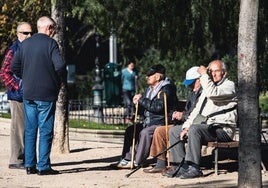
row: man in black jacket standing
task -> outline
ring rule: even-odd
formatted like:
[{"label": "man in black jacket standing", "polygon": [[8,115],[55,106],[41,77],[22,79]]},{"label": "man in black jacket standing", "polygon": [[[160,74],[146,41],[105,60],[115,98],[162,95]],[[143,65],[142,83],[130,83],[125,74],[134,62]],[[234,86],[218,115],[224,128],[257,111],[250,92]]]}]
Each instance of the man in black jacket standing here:
[{"label": "man in black jacket standing", "polygon": [[[171,116],[178,106],[178,101],[176,93],[176,88],[174,84],[165,76],[165,68],[160,64],[151,66],[146,75],[147,82],[149,86],[144,94],[138,94],[134,96],[133,101],[134,104],[138,104],[139,111],[142,111],[145,118],[144,123],[136,125],[136,134],[135,141],[136,139],[135,150],[135,155],[134,166],[138,165],[145,159],[149,156],[150,148],[154,131],[158,126],[165,125],[165,110],[164,93],[166,96],[167,106],[167,110],[169,123],[172,121]],[[132,149],[132,145],[134,126],[132,125],[127,128],[125,132],[124,143],[122,154],[122,159],[117,166],[117,168],[131,168]]]},{"label": "man in black jacket standing", "polygon": [[[11,66],[12,71],[23,80],[23,99],[25,114],[25,165],[27,174],[32,174],[36,173],[40,175],[58,174],[59,172],[51,168],[50,157],[53,135],[54,120],[57,97],[60,89],[61,83],[66,81],[66,66],[64,61],[60,54],[59,47],[56,41],[52,38],[56,31],[56,23],[52,18],[45,16],[38,19],[37,24],[38,33],[33,35],[32,37],[22,43],[15,56]],[[39,157],[36,156],[36,144],[38,129],[39,131]]]}]

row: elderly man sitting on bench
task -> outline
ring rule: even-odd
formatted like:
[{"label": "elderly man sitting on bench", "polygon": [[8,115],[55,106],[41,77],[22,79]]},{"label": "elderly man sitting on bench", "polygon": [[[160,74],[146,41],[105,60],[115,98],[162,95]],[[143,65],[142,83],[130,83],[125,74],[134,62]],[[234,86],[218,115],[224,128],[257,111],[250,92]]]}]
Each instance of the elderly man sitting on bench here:
[{"label": "elderly man sitting on bench", "polygon": [[[170,171],[163,172],[163,175],[171,177],[177,176],[182,179],[195,178],[203,175],[199,165],[200,161],[202,144],[206,144],[212,141],[227,142],[231,141],[234,136],[237,118],[237,112],[236,108],[237,104],[235,88],[235,84],[226,78],[226,67],[223,61],[215,60],[210,63],[208,67],[200,66],[198,72],[201,74],[200,81],[203,91],[194,109],[188,118],[184,123],[180,131],[173,132],[171,128],[169,132],[170,145],[171,145],[179,140],[186,141],[187,139],[187,146],[185,152],[184,142],[181,142],[170,150],[171,158],[171,162],[173,166]],[[186,163],[180,164],[185,159]]]}]

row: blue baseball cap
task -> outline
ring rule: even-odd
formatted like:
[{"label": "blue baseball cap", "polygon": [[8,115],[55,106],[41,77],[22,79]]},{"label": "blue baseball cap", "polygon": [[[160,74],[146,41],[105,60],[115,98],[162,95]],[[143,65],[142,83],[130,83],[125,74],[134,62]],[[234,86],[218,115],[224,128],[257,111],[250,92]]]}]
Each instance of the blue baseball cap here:
[{"label": "blue baseball cap", "polygon": [[186,77],[183,83],[184,85],[188,86],[194,83],[196,79],[200,77],[201,76],[197,71],[199,67],[197,66],[193,66],[195,67],[191,67],[186,73]]}]

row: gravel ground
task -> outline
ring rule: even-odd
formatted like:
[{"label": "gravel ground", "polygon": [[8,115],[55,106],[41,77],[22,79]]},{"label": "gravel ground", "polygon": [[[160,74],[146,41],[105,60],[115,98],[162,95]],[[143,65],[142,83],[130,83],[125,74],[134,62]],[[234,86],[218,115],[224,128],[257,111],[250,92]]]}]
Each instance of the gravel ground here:
[{"label": "gravel ground", "polygon": [[[0,150],[0,187],[24,188],[35,187],[91,187],[112,188],[135,187],[152,188],[197,187],[237,187],[237,182],[238,176],[236,163],[231,163],[227,165],[227,173],[216,176],[213,172],[212,165],[206,165],[211,163],[212,158],[209,156],[203,158],[203,164],[206,164],[203,169],[204,177],[186,180],[184,180],[177,178],[170,178],[164,177],[160,174],[148,174],[144,173],[142,168],[137,171],[127,178],[126,175],[132,171],[128,170],[116,170],[110,166],[118,162],[122,149],[122,138],[102,138],[92,134],[75,131],[74,130],[70,131],[70,146],[71,152],[68,154],[56,154],[52,153],[51,158],[52,164],[52,168],[61,172],[61,174],[57,175],[40,176],[36,175],[27,175],[25,170],[16,170],[8,168],[9,142],[9,121],[0,118],[0,141],[1,145]],[[263,187],[268,187],[268,178],[267,173],[263,173]],[[230,168],[232,166],[235,168]]]}]

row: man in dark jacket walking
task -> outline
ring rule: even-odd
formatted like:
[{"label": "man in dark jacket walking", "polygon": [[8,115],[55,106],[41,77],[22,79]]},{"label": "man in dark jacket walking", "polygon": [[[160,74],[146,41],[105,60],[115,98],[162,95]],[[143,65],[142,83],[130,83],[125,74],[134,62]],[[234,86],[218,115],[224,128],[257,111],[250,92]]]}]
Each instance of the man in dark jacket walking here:
[{"label": "man in dark jacket walking", "polygon": [[[168,121],[171,122],[171,116],[178,106],[178,101],[176,93],[176,88],[174,84],[165,76],[165,68],[160,64],[151,66],[146,75],[147,82],[149,86],[144,94],[139,94],[135,95],[133,99],[133,103],[138,105],[139,110],[142,110],[145,117],[144,123],[136,125],[136,134],[135,141],[136,139],[135,150],[135,155],[134,166],[139,165],[142,161],[148,157],[150,149],[152,138],[154,131],[157,127],[165,124],[165,109],[164,94],[165,92],[167,104]],[[122,159],[117,166],[119,168],[131,168],[132,146],[134,126],[132,125],[127,128],[125,132],[124,143],[122,154]]]},{"label": "man in dark jacket walking", "polygon": [[[22,78],[23,82],[23,101],[25,113],[25,165],[27,174],[32,174],[36,173],[40,175],[56,174],[60,172],[51,169],[50,157],[53,135],[54,120],[57,97],[60,89],[61,83],[66,81],[66,66],[60,54],[59,47],[56,41],[52,37],[54,36],[56,29],[55,21],[49,17],[45,16],[38,19],[37,24],[38,33],[33,35],[29,40],[25,40],[21,45],[12,63],[11,68],[14,73]],[[39,130],[39,155],[37,161],[36,151],[37,131]]]}]

